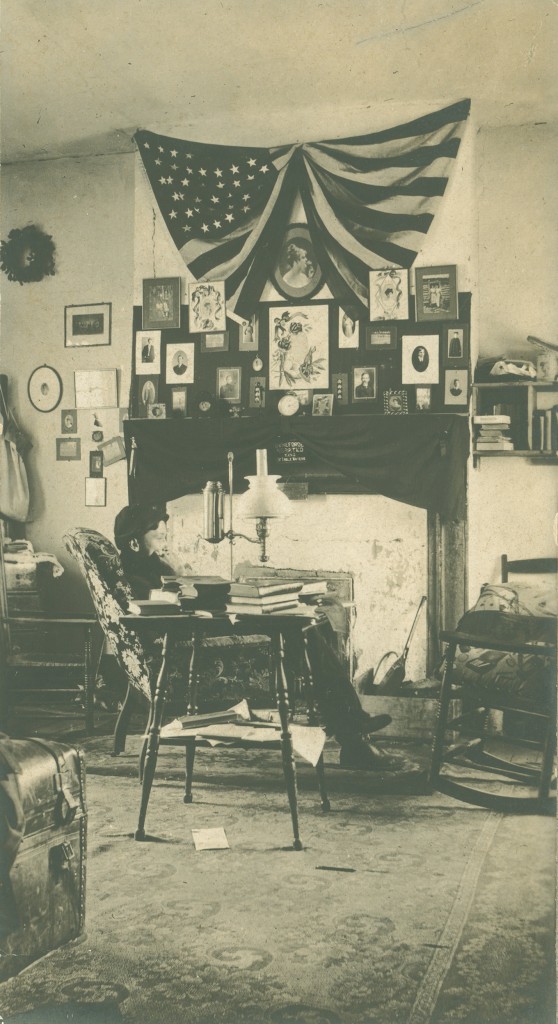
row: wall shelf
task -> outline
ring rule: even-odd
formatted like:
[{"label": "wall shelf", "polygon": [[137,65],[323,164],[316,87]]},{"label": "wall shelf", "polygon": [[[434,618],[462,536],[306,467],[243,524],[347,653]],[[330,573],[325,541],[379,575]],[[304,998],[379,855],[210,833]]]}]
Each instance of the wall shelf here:
[{"label": "wall shelf", "polygon": [[481,458],[510,457],[526,459],[531,462],[554,464],[558,463],[558,382],[529,380],[521,381],[496,381],[474,383],[472,387],[472,427],[474,436],[479,424],[474,424],[474,417],[497,414],[510,416],[509,433],[514,444],[514,451],[490,450],[475,451],[473,440],[473,465],[476,466]]}]

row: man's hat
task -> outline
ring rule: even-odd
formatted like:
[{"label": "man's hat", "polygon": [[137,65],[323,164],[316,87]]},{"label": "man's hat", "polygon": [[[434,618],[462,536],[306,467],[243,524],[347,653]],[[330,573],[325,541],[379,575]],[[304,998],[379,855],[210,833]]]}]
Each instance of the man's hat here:
[{"label": "man's hat", "polygon": [[137,505],[125,506],[116,516],[114,526],[115,543],[120,550],[131,538],[141,538],[150,530],[156,528],[159,522],[168,521],[169,517],[164,506],[150,505]]}]

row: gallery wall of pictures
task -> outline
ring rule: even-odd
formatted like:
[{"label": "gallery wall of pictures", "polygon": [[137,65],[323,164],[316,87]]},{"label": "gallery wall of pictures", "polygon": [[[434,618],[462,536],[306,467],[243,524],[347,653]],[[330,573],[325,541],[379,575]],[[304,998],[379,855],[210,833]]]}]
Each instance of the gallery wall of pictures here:
[{"label": "gallery wall of pictures", "polygon": [[[261,302],[252,318],[241,323],[227,316],[224,282],[198,282],[190,285],[188,297],[180,294],[181,278],[157,278],[143,281],[143,305],[134,307],[131,417],[152,419],[263,415],[268,414],[323,416],[467,413],[470,386],[470,293],[458,292],[456,266],[439,266],[408,271],[391,268],[370,272],[369,318],[356,317],[354,310],[332,299],[316,298],[311,287],[300,285],[300,271],[289,279],[289,269],[273,283],[286,297],[280,301]],[[416,292],[411,295],[411,276]]]}]

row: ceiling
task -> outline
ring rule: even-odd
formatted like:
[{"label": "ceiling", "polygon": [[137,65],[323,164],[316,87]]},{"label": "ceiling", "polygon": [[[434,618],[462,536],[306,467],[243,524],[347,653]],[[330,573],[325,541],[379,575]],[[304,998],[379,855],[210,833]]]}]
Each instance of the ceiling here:
[{"label": "ceiling", "polygon": [[15,0],[2,0],[2,162],[130,151],[132,131],[140,127],[205,141],[268,145],[374,130],[471,96],[476,125],[490,127],[557,120],[558,80],[555,70],[558,36],[558,4],[552,0],[278,0]]}]

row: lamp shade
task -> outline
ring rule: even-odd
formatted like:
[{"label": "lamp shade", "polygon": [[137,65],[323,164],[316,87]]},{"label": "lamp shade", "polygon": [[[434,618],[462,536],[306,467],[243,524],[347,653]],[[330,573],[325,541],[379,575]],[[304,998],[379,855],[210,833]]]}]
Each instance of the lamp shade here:
[{"label": "lamp shade", "polygon": [[278,488],[277,483],[279,476],[269,475],[257,475],[244,478],[249,482],[249,490],[237,498],[236,505],[236,512],[240,517],[249,519],[268,518],[282,518],[290,516],[293,511],[291,503],[284,493]]}]

